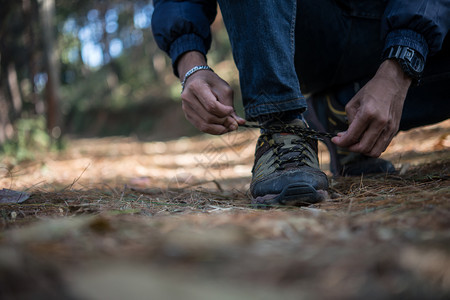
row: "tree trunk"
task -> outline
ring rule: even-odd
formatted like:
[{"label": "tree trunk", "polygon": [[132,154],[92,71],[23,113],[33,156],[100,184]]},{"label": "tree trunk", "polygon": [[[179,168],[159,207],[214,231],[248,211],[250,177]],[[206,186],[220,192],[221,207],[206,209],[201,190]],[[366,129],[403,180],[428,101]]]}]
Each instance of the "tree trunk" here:
[{"label": "tree trunk", "polygon": [[21,113],[22,109],[22,100],[18,82],[18,79],[16,69],[14,63],[10,63],[8,66],[8,79],[9,89],[11,94],[14,111],[16,117],[19,117]]},{"label": "tree trunk", "polygon": [[28,26],[26,26],[26,31],[24,43],[29,50],[28,55],[28,64],[29,74],[28,74],[31,85],[31,91],[30,100],[34,105],[34,111],[37,115],[41,115],[45,114],[45,106],[44,101],[41,96],[37,92],[37,90],[35,81],[35,77],[38,73],[37,58],[39,55],[40,50],[37,46],[36,39],[39,39],[37,32],[40,29],[35,29],[34,24],[38,23],[38,19],[39,13],[38,9],[39,7],[37,0],[23,0],[22,5],[24,22],[28,22]]},{"label": "tree trunk", "polygon": [[61,115],[59,105],[59,59],[57,50],[54,44],[54,33],[55,25],[54,27],[55,0],[40,0],[40,19],[43,35],[44,54],[47,74],[48,78],[46,88],[47,129],[51,135],[54,132],[60,132],[61,128]]},{"label": "tree trunk", "polygon": [[14,132],[13,127],[10,121],[9,114],[9,105],[7,99],[5,98],[3,86],[0,81],[0,144],[2,144],[7,140],[11,138],[12,138]]}]

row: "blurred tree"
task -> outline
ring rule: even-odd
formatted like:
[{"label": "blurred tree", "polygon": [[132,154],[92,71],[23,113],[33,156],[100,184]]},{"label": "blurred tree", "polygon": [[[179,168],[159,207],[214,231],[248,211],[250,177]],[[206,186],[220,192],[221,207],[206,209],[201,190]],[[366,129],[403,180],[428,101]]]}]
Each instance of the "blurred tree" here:
[{"label": "blurred tree", "polygon": [[59,71],[59,54],[54,45],[55,44],[54,39],[55,15],[55,4],[54,0],[40,0],[40,20],[42,29],[43,45],[43,53],[45,65],[45,69],[47,76],[46,94],[47,120],[47,130],[51,133],[54,138],[59,138],[61,131],[61,118],[59,106],[59,78],[60,80]]},{"label": "blurred tree", "polygon": [[[54,137],[65,131],[99,134],[129,134],[133,129],[108,133],[102,130],[107,125],[108,114],[117,114],[121,110],[149,116],[137,126],[144,132],[154,125],[156,119],[161,117],[159,108],[170,104],[168,99],[179,99],[179,83],[172,73],[170,60],[157,47],[153,39],[150,28],[153,6],[149,0],[101,0],[97,1],[79,0],[20,0],[14,1],[0,0],[0,144],[16,135],[18,119],[32,119],[45,114],[48,133]],[[224,26],[220,22],[213,25],[214,36],[213,49],[210,53],[210,63],[215,64],[232,57]],[[121,126],[125,127],[136,120],[122,120]]]},{"label": "blurred tree", "polygon": [[7,139],[11,138],[13,134],[12,123],[16,115],[20,115],[22,107],[22,101],[18,85],[17,68],[20,68],[23,61],[18,61],[13,58],[15,51],[21,51],[20,40],[13,39],[13,35],[18,34],[19,37],[23,27],[17,21],[21,11],[20,2],[3,1],[1,2],[0,19],[0,142],[3,142]]}]

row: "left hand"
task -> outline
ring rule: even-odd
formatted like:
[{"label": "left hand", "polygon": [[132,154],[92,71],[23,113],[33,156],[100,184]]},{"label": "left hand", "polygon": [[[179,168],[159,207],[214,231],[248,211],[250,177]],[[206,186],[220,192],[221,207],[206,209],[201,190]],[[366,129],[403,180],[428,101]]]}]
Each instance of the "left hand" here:
[{"label": "left hand", "polygon": [[338,135],[331,140],[338,146],[348,148],[350,151],[362,153],[369,156],[376,157],[380,156],[386,149],[398,131],[404,103],[408,89],[411,83],[411,78],[405,75],[400,66],[396,61],[390,60],[385,60],[380,66],[376,74],[351,100],[346,106],[346,111],[349,122],[349,127],[347,131],[338,133]]},{"label": "left hand", "polygon": [[[220,135],[238,129],[238,126],[244,124],[245,120],[237,116],[233,104],[233,91],[229,85],[215,73],[208,70],[200,70],[191,75],[185,83],[185,88],[181,94],[182,104],[182,108],[187,119],[197,128],[201,131],[206,133]],[[178,72],[182,76],[190,69],[197,65],[206,65],[206,59],[202,53],[195,51],[188,51],[181,56],[177,63]]]}]

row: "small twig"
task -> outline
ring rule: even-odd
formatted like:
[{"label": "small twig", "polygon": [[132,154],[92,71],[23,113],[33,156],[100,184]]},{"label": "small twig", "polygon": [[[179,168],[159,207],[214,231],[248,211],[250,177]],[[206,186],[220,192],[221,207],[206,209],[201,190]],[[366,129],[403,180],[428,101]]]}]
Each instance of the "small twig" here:
[{"label": "small twig", "polygon": [[353,200],[353,198],[351,198],[350,201],[347,211],[347,214],[350,214],[352,206]]},{"label": "small twig", "polygon": [[69,188],[71,190],[76,182],[80,181],[79,180],[85,172],[90,166],[90,164],[88,164],[82,172],[78,177],[79,178],[77,178],[68,186],[62,189],[62,191],[63,191]]},{"label": "small twig", "polygon": [[28,191],[39,185],[46,182],[44,181],[46,180],[43,180],[39,182],[34,184],[28,188],[25,189],[25,191]]},{"label": "small twig", "polygon": [[125,183],[124,188],[121,194],[120,198],[118,202],[121,202],[123,199],[127,186]]},{"label": "small twig", "polygon": [[[168,188],[169,191],[182,191],[186,189],[208,183],[214,183],[219,191],[222,192],[224,191],[220,184],[215,180],[208,180],[204,181],[200,181],[195,183],[189,184],[184,183],[186,186],[183,188]],[[178,183],[178,178],[177,180],[177,186],[178,186],[182,185]]]},{"label": "small twig", "polygon": [[360,187],[359,188],[360,190],[364,188],[363,183],[363,173],[360,178]]},{"label": "small twig", "polygon": [[212,181],[216,186],[219,191],[222,192],[224,191],[219,183],[220,182],[215,181],[217,180],[212,180]]},{"label": "small twig", "polygon": [[144,188],[130,187],[130,190],[133,191],[138,192],[143,194],[152,195],[158,195],[163,194],[163,192],[161,188]]},{"label": "small twig", "polygon": [[136,200],[137,203],[141,198],[142,196],[143,198],[143,194],[139,195],[139,196]]}]

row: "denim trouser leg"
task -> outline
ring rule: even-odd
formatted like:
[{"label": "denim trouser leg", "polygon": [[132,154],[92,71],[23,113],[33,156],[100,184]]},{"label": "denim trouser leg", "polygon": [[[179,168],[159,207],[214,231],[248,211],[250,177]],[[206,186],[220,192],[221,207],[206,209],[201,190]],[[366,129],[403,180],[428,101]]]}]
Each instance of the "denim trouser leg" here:
[{"label": "denim trouser leg", "polygon": [[270,0],[218,0],[225,24],[227,28],[231,43],[235,62],[239,71],[241,90],[247,119],[252,120],[261,115],[276,113],[293,110],[302,110],[306,108],[306,102],[301,92],[294,64],[295,42],[295,25],[297,0],[276,1]]},{"label": "denim trouser leg", "polygon": [[[323,0],[298,0],[298,5],[296,29],[296,43],[303,46],[296,48],[295,63],[303,93],[333,93],[342,105],[347,104],[356,93],[355,85],[361,87],[373,77],[381,62],[381,54],[384,44],[380,37],[380,21],[387,2],[375,0],[343,1]],[[432,57],[428,58],[424,72],[422,86],[411,86],[405,101],[400,128],[404,130],[444,120],[450,116],[450,36],[446,37],[442,50]]]}]

